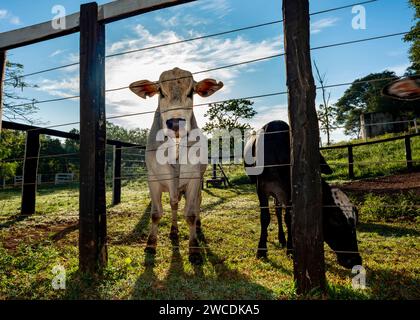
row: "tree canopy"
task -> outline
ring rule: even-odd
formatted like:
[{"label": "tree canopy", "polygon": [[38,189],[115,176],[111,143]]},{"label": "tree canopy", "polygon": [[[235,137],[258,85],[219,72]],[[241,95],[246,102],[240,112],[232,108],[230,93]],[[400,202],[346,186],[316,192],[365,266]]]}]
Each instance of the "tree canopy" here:
[{"label": "tree canopy", "polygon": [[34,88],[38,86],[26,82],[22,76],[24,68],[22,64],[6,61],[5,79],[3,97],[4,98],[3,105],[3,117],[11,121],[17,121],[21,120],[31,123],[36,122],[34,117],[38,109],[33,100],[23,97],[19,93],[19,89],[21,92],[26,88]]},{"label": "tree canopy", "polygon": [[208,110],[205,114],[209,121],[204,125],[203,130],[208,133],[211,133],[218,129],[226,129],[230,131],[234,129],[239,129],[242,131],[246,129],[250,129],[252,127],[247,123],[241,121],[246,120],[253,118],[257,113],[253,107],[253,102],[249,100],[243,99],[235,99],[227,101],[221,103],[211,104]]},{"label": "tree canopy", "polygon": [[392,114],[396,116],[406,115],[408,117],[412,117],[419,116],[420,111],[418,107],[418,101],[408,102],[397,100],[383,96],[381,93],[383,87],[390,82],[398,78],[394,72],[390,71],[385,71],[380,73],[372,73],[360,79],[356,79],[334,106],[334,110],[336,117],[336,123],[344,126],[345,134],[350,135],[359,135],[360,129],[360,116],[362,113],[375,112],[383,112]]},{"label": "tree canopy", "polygon": [[411,42],[411,46],[409,54],[410,59],[412,64],[408,70],[408,74],[416,74],[420,73],[420,0],[410,0],[409,2],[411,6],[415,9],[415,13],[414,18],[415,24],[410,31],[404,38],[405,42]]}]

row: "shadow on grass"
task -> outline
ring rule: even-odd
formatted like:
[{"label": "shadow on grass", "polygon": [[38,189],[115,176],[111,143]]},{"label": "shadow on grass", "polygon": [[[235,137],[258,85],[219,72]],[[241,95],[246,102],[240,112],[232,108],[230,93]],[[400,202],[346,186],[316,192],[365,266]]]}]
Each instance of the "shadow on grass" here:
[{"label": "shadow on grass", "polygon": [[120,240],[111,242],[114,245],[127,245],[135,243],[139,243],[141,241],[145,241],[148,235],[148,231],[150,222],[150,215],[152,203],[150,201],[148,205],[146,208],[140,218],[138,222],[131,232]]},{"label": "shadow on grass", "polygon": [[395,270],[387,268],[382,269],[374,270],[367,270],[367,275],[366,279],[367,285],[371,292],[371,298],[376,299],[385,299],[392,300],[396,299],[401,300],[403,299],[416,300],[420,299],[420,285],[419,287],[420,277],[417,272],[416,277],[412,277],[406,270]]},{"label": "shadow on grass", "polygon": [[[235,270],[230,269],[225,263],[223,259],[213,252],[209,246],[204,235],[200,234],[200,241],[202,248],[202,254],[205,261],[205,265],[192,266],[194,273],[187,273],[184,268],[184,261],[179,249],[177,241],[173,242],[172,255],[169,269],[164,280],[159,280],[154,271],[155,265],[153,256],[146,255],[145,264],[145,270],[141,276],[137,279],[132,295],[132,299],[185,299],[189,300],[196,299],[273,299],[274,295],[272,291],[256,283],[254,283],[246,276]],[[214,275],[206,276],[204,269],[209,267],[208,262],[214,271]]]},{"label": "shadow on grass", "polygon": [[[377,299],[381,300],[408,299],[420,299],[420,285],[419,287],[420,276],[413,277],[406,270],[394,270],[389,268],[385,268],[372,270],[368,266],[364,265],[366,269],[366,282],[367,290],[354,289],[349,286],[335,285],[330,285],[328,289],[329,299]],[[356,275],[351,273],[351,270],[347,270],[332,263],[327,262],[326,264],[327,270],[343,279],[348,278],[349,284],[351,284],[352,278]]]},{"label": "shadow on grass", "polygon": [[97,300],[102,298],[100,293],[98,289],[103,281],[103,276],[90,276],[81,272],[78,270],[69,275],[66,279],[66,287],[65,294],[63,298],[65,300]]},{"label": "shadow on grass", "polygon": [[360,223],[358,227],[358,231],[361,232],[374,232],[381,236],[388,237],[401,237],[409,235],[410,236],[420,236],[420,232],[416,230],[403,227],[387,225],[383,224],[371,223]]},{"label": "shadow on grass", "polygon": [[[289,275],[293,275],[293,271],[284,267],[284,266],[277,263],[274,260],[270,259],[270,256],[266,257],[268,258],[263,258],[262,261],[269,263],[271,266],[285,274]],[[277,250],[281,250],[283,249],[279,249]],[[292,259],[290,258],[288,257],[288,259]]]},{"label": "shadow on grass", "polygon": [[70,233],[79,229],[79,223],[75,223],[57,232],[49,238],[54,241],[58,241],[62,239]]},{"label": "shadow on grass", "polygon": [[29,217],[30,216],[23,216],[18,215],[14,216],[11,216],[8,221],[7,221],[0,223],[0,230],[8,228],[17,223],[23,221]]}]

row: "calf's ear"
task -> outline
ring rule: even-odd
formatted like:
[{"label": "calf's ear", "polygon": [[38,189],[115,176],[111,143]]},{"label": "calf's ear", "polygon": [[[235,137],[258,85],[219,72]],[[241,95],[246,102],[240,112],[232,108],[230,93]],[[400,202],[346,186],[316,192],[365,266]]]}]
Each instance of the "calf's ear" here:
[{"label": "calf's ear", "polygon": [[146,97],[151,97],[158,93],[159,91],[159,85],[153,82],[146,80],[140,80],[142,81],[137,81],[129,85],[130,90],[139,96],[144,99],[146,99]]},{"label": "calf's ear", "polygon": [[195,84],[194,90],[195,92],[196,93],[202,97],[208,97],[222,88],[224,84],[213,79],[205,79]]}]

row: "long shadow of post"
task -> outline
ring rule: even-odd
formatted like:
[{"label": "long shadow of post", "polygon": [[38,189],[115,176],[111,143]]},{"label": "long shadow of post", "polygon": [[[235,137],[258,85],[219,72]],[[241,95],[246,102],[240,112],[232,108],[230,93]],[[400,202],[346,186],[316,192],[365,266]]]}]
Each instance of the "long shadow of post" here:
[{"label": "long shadow of post", "polygon": [[150,221],[151,203],[150,201],[148,205],[149,206],[147,206],[135,227],[133,229],[128,235],[124,236],[121,240],[114,242],[114,244],[122,244],[126,245],[139,242],[139,240],[144,240],[147,238]]},{"label": "long shadow of post", "polygon": [[405,228],[405,227],[387,225],[383,224],[371,223],[360,223],[358,227],[358,231],[365,232],[374,232],[381,236],[386,237],[403,237],[408,235],[413,236],[420,236],[420,232],[414,229]]},{"label": "long shadow of post", "polygon": [[[137,279],[132,295],[132,299],[237,299],[274,299],[273,291],[253,282],[239,271],[233,270],[226,266],[223,259],[213,252],[208,243],[203,233],[199,234],[200,242],[203,248],[203,253],[205,260],[211,264],[215,270],[216,276],[206,277],[203,270],[203,266],[193,266],[194,274],[185,273],[183,262],[177,242],[173,242],[172,254],[170,266],[166,278],[160,282],[153,271],[154,265],[146,263],[146,268],[142,275]],[[146,256],[146,260],[151,259]]]}]

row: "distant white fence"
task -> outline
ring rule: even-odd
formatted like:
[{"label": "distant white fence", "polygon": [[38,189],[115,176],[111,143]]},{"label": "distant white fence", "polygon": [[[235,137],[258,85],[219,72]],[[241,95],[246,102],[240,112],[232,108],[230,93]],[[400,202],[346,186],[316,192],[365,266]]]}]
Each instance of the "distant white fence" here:
[{"label": "distant white fence", "polygon": [[[54,175],[54,184],[56,185],[67,184],[73,182],[75,178],[75,174],[73,173],[59,173]],[[6,178],[1,178],[0,176],[0,188],[5,189],[8,187],[14,186],[15,187],[22,186],[23,182],[23,177],[22,175],[18,175],[13,177],[13,182],[11,181],[8,183]],[[40,175],[37,175],[37,185],[41,185],[42,183],[42,174],[38,174]],[[47,178],[43,180],[48,179],[43,183],[51,183],[47,174]]]},{"label": "distant white fence", "polygon": [[70,183],[74,181],[74,173],[59,173],[55,175],[55,185],[65,184]]},{"label": "distant white fence", "polygon": [[[14,176],[13,182],[14,186],[17,186],[22,185],[23,181],[23,176],[21,175],[17,176]],[[42,175],[40,174],[38,175],[37,176],[37,183],[39,186],[42,182]],[[5,185],[5,180],[3,179],[4,187]]]}]

